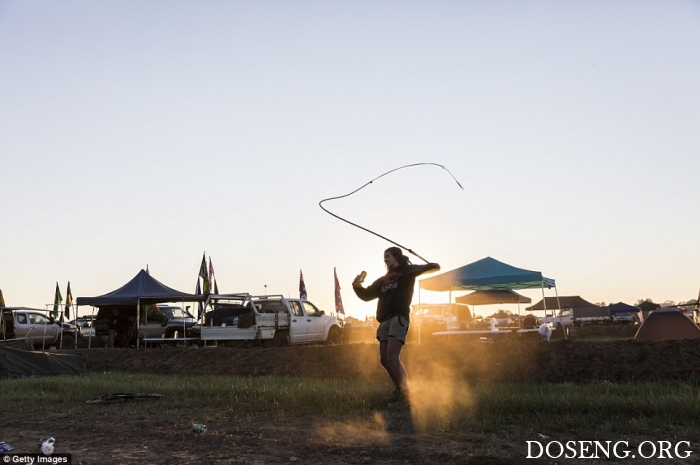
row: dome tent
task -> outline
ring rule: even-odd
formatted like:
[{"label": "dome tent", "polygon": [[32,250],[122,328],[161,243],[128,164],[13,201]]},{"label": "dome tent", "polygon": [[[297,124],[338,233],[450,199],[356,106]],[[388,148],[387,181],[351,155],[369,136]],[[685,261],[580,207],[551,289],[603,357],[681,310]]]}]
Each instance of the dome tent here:
[{"label": "dome tent", "polygon": [[687,317],[675,308],[661,308],[651,312],[644,321],[638,330],[634,338],[635,340],[646,341],[672,340],[685,339],[693,339],[700,338],[700,328]]}]

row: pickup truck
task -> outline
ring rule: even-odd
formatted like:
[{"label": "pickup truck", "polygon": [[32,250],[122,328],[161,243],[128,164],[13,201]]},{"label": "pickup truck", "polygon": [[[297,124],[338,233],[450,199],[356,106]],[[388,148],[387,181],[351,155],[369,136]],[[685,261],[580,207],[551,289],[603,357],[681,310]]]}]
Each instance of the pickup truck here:
[{"label": "pickup truck", "polygon": [[168,319],[167,325],[165,329],[164,338],[187,337],[191,337],[191,328],[195,325],[197,320],[189,311],[189,307],[184,310],[181,306],[165,304],[158,304],[157,309],[166,315]]},{"label": "pickup truck", "polygon": [[469,330],[472,322],[472,316],[467,304],[447,303],[445,304],[416,304],[412,306],[411,319],[411,328],[418,330],[409,332],[409,339],[419,338],[419,333],[424,337],[429,337],[436,332]]},{"label": "pickup truck", "polygon": [[46,350],[52,347],[61,348],[75,348],[76,340],[81,337],[78,328],[73,325],[59,322],[42,310],[22,307],[6,307],[0,308],[2,327],[0,338],[5,339],[28,339],[34,348],[40,350]]},{"label": "pickup truck", "polygon": [[337,319],[326,314],[312,303],[306,300],[282,297],[282,295],[252,296],[248,294],[229,294],[225,295],[210,295],[205,305],[211,309],[203,314],[203,324],[193,327],[193,334],[199,333],[199,337],[205,344],[209,341],[226,346],[247,346],[260,345],[264,347],[283,346],[294,344],[325,343],[340,344],[343,338],[341,327]]},{"label": "pickup truck", "polygon": [[608,307],[582,307],[578,308],[570,308],[562,309],[554,316],[548,316],[543,319],[543,322],[547,323],[553,327],[565,328],[575,326],[575,327],[596,324],[611,324],[612,322]]}]

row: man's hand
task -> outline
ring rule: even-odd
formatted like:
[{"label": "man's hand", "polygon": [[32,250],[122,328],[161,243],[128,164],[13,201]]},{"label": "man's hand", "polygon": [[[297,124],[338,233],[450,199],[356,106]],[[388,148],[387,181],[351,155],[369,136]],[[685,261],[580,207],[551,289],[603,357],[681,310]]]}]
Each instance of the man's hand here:
[{"label": "man's hand", "polygon": [[355,279],[354,278],[353,285],[358,285],[363,283],[365,279],[367,274],[366,271],[362,271]]}]

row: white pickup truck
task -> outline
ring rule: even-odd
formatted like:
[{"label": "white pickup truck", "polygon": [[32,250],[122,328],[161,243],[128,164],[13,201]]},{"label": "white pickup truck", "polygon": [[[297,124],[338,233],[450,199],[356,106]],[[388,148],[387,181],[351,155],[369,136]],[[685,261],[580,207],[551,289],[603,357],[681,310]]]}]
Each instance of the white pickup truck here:
[{"label": "white pickup truck", "polygon": [[416,304],[412,306],[411,321],[411,326],[423,325],[427,327],[435,327],[434,331],[455,331],[468,329],[473,318],[467,304],[449,303],[447,304]]},{"label": "white pickup truck", "polygon": [[224,295],[210,295],[205,305],[212,310],[204,312],[202,324],[193,326],[193,335],[199,330],[199,337],[205,344],[209,341],[226,346],[245,346],[260,345],[264,347],[283,346],[291,344],[325,343],[334,344],[342,343],[342,329],[337,319],[326,314],[309,301],[284,297],[280,295],[260,296],[252,296],[248,294],[228,294]]},{"label": "white pickup truck", "polygon": [[43,310],[21,307],[2,307],[0,311],[0,338],[4,340],[9,339],[28,339],[34,348],[38,350],[47,350],[51,347],[62,348],[74,348],[76,341],[80,336],[78,329],[73,324],[59,323]]},{"label": "white pickup truck", "polygon": [[571,308],[561,309],[556,316],[548,316],[543,319],[543,323],[548,323],[550,326],[563,328],[575,326],[579,326],[599,324],[610,324],[612,321],[608,307],[583,307],[579,308]]},{"label": "white pickup truck", "polygon": [[424,339],[432,339],[434,333],[439,333],[469,330],[472,322],[472,316],[470,311],[468,305],[455,303],[433,304],[422,303],[412,305],[411,318],[411,330],[408,334],[408,340],[411,342],[419,342]]}]

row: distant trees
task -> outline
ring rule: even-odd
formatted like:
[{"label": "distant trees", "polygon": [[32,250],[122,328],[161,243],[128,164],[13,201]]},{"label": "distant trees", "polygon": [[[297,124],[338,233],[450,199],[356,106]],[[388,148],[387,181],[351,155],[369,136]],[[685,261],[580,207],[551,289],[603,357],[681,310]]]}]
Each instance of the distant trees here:
[{"label": "distant trees", "polygon": [[513,319],[517,322],[519,316],[510,311],[501,309],[502,310],[499,310],[495,313],[487,317],[488,318],[503,319]]}]

